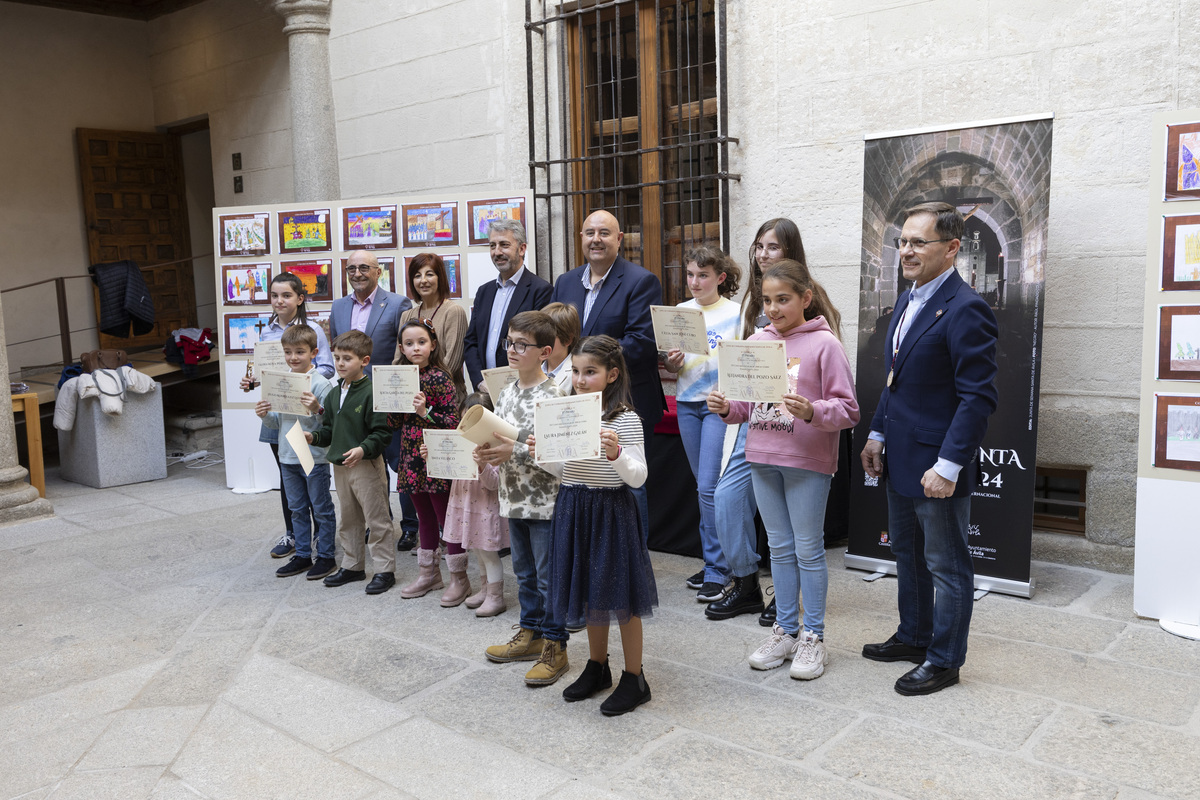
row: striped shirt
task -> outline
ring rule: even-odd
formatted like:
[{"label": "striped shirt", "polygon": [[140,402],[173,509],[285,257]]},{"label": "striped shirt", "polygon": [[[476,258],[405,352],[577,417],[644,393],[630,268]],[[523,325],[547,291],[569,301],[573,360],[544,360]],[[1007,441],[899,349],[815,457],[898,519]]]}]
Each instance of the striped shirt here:
[{"label": "striped shirt", "polygon": [[599,458],[544,464],[543,468],[561,477],[563,485],[582,485],[592,488],[616,488],[625,485],[636,488],[644,484],[648,472],[644,451],[642,423],[639,416],[634,411],[626,411],[614,419],[602,421],[602,428],[617,431],[621,452],[616,460],[610,462],[603,453]]}]

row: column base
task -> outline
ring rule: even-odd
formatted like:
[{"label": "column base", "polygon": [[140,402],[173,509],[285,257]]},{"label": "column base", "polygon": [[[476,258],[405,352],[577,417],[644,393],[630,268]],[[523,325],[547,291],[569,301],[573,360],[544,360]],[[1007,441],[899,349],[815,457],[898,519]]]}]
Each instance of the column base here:
[{"label": "column base", "polygon": [[25,468],[19,466],[0,469],[0,524],[53,516],[53,506],[49,501],[40,497],[38,490],[27,482],[28,472]]}]

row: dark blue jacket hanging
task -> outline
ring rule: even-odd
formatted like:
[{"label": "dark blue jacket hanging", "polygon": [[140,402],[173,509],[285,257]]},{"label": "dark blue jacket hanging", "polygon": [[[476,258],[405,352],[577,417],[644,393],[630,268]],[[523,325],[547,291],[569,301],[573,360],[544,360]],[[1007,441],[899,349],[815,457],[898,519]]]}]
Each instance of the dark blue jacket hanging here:
[{"label": "dark blue jacket hanging", "polygon": [[121,338],[130,338],[129,330],[132,323],[133,336],[145,335],[154,329],[155,313],[152,297],[139,268],[132,260],[91,265],[89,269],[93,282],[98,288],[100,319],[99,329],[102,333]]}]

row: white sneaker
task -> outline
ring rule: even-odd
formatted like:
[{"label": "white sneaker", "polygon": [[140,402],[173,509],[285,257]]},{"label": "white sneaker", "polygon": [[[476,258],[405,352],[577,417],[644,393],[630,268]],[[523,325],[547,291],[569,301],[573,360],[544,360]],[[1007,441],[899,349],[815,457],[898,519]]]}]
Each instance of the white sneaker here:
[{"label": "white sneaker", "polygon": [[803,629],[799,637],[790,671],[790,678],[804,680],[811,680],[821,676],[829,659],[825,644],[814,632]]},{"label": "white sneaker", "polygon": [[785,632],[779,625],[775,624],[770,635],[765,639],[755,652],[750,655],[749,662],[752,669],[767,670],[777,668],[793,655],[797,647],[797,638]]}]

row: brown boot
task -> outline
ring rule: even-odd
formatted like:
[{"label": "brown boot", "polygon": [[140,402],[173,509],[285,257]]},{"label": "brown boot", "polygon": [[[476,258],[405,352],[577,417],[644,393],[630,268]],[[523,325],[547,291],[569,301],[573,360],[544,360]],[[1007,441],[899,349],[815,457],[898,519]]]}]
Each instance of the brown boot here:
[{"label": "brown boot", "polygon": [[423,596],[431,591],[444,588],[444,585],[438,562],[435,558],[437,551],[420,549],[418,555],[419,575],[412,583],[406,585],[401,588],[401,598],[410,599]]},{"label": "brown boot", "polygon": [[472,591],[466,571],[468,557],[465,552],[446,556],[447,565],[450,572],[450,582],[440,600],[441,606],[446,608],[455,607],[461,604]]},{"label": "brown boot", "polygon": [[475,612],[477,617],[489,617],[498,615],[508,610],[503,593],[504,585],[502,581],[487,583],[485,587],[486,596],[482,603]]},{"label": "brown boot", "polygon": [[479,591],[467,597],[464,602],[465,606],[470,609],[476,609],[480,607],[484,601],[486,596],[486,588],[488,583],[485,571],[481,571]]}]

